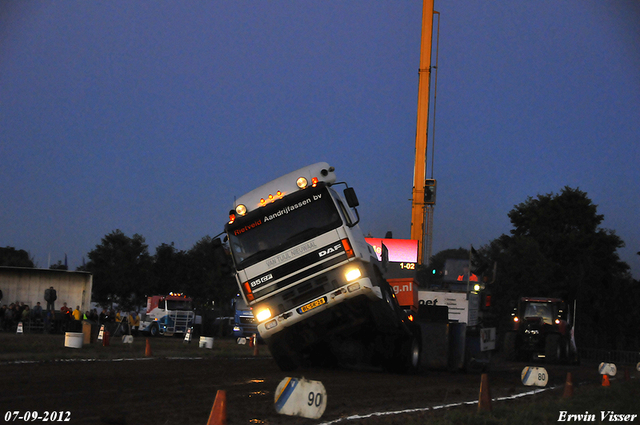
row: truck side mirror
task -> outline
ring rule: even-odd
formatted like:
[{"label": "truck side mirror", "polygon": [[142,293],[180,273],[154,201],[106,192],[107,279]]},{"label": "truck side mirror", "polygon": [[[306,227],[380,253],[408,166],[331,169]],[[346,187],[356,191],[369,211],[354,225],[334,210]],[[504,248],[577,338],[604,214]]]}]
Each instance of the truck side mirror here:
[{"label": "truck side mirror", "polygon": [[344,195],[347,202],[350,208],[354,208],[360,205],[356,194],[354,189],[350,187],[349,187],[345,189],[344,190]]}]

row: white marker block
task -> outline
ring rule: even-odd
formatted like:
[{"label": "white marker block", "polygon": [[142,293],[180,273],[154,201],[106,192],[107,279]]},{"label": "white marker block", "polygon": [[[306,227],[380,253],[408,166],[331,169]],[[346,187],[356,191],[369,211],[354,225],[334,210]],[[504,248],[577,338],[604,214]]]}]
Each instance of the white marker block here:
[{"label": "white marker block", "polygon": [[527,366],[522,370],[521,377],[522,383],[527,386],[534,386],[545,387],[548,382],[548,373],[546,369],[541,367],[531,367]]},{"label": "white marker block", "polygon": [[325,411],[327,400],[327,395],[324,385],[319,381],[307,380],[303,378],[300,379],[287,377],[280,382],[275,392],[274,401],[276,411],[281,414],[292,416],[299,416],[307,418],[316,419],[320,418]]},{"label": "white marker block", "polygon": [[615,364],[611,363],[607,363],[601,362],[598,369],[601,375],[615,376],[617,372],[617,368]]}]

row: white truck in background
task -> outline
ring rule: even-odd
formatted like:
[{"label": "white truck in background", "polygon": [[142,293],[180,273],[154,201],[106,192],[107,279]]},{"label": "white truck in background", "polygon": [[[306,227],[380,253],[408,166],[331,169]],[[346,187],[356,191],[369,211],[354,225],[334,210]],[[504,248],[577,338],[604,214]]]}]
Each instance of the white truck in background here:
[{"label": "white truck in background", "polygon": [[193,310],[192,299],[180,293],[171,293],[167,295],[161,295],[149,296],[147,302],[146,312],[141,315],[140,330],[153,336],[163,335],[166,336],[172,336],[175,334],[184,334],[191,327],[195,324],[196,316]]}]

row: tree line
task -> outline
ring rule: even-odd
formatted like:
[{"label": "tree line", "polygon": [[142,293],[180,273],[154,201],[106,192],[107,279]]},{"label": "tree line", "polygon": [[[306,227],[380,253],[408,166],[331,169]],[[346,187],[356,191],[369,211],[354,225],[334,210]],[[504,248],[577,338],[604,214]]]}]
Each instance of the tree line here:
[{"label": "tree line", "polygon": [[597,213],[597,207],[584,192],[576,188],[564,187],[559,194],[551,193],[528,198],[508,213],[513,228],[508,236],[504,234],[478,249],[470,256],[468,249],[447,250],[434,255],[421,276],[425,280],[435,279],[446,258],[470,258],[477,274],[488,276],[487,289],[490,293],[499,326],[505,328],[515,301],[522,296],[557,297],[564,299],[572,308],[575,299],[576,311],[575,335],[578,346],[622,350],[640,350],[640,282],[631,278],[629,265],[620,259],[617,250],[624,247],[624,242],[614,231],[600,227],[605,216]]},{"label": "tree line", "polygon": [[[88,253],[89,262],[77,268],[78,271],[87,271],[93,274],[92,301],[104,306],[115,304],[126,310],[135,310],[146,305],[146,297],[152,295],[164,295],[174,292],[184,293],[194,299],[194,306],[201,308],[225,305],[237,292],[237,285],[232,274],[231,260],[220,240],[206,236],[201,239],[189,250],[178,250],[173,243],[169,244],[163,243],[151,254],[143,236],[136,234],[130,237],[117,229],[104,236],[96,247]],[[18,267],[35,267],[33,260],[26,251],[9,247],[0,249],[0,265]],[[67,269],[61,260],[50,269]]]},{"label": "tree line", "polygon": [[[560,297],[572,305],[576,300],[576,338],[580,347],[640,350],[640,283],[631,277],[628,265],[620,259],[617,250],[625,244],[614,231],[600,227],[604,219],[586,193],[576,188],[565,187],[560,192],[529,197],[508,213],[513,228],[508,235],[504,234],[475,250],[472,263],[476,273],[491,276],[486,285],[491,294],[496,316],[503,327],[509,319],[511,308],[520,296]],[[143,306],[148,295],[182,292],[192,297],[199,306],[224,305],[238,292],[232,272],[230,257],[219,240],[205,236],[189,250],[178,250],[173,243],[157,246],[154,256],[150,254],[144,238],[138,234],[128,237],[118,229],[104,237],[88,255],[89,261],[78,269],[91,272],[94,276],[93,301],[106,305],[116,302],[124,308]],[[469,250],[461,248],[442,251],[431,258],[428,266],[419,270],[418,278],[424,284],[438,276],[432,272],[443,267],[446,258],[469,258]],[[0,247],[0,264],[33,268],[33,262],[26,251]],[[60,261],[51,268],[64,268]]]},{"label": "tree line", "polygon": [[206,236],[201,239],[189,250],[180,250],[175,247],[173,242],[169,244],[163,243],[156,248],[154,256],[150,254],[144,237],[138,234],[129,237],[119,230],[115,230],[102,238],[101,243],[88,253],[89,260],[83,269],[92,273],[94,283],[92,297],[93,301],[105,305],[116,303],[126,309],[130,309],[145,305],[147,296],[168,294],[172,292],[182,293],[194,299],[195,306],[202,308],[225,305],[237,292],[237,286],[232,273],[231,260],[220,240]]}]

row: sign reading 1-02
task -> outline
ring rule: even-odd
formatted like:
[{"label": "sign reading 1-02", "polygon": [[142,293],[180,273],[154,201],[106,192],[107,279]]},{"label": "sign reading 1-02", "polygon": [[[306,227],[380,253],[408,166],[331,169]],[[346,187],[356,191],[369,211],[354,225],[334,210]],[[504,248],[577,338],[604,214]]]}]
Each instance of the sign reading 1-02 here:
[{"label": "sign reading 1-02", "polygon": [[401,269],[410,270],[415,270],[416,263],[400,263],[400,267]]}]

